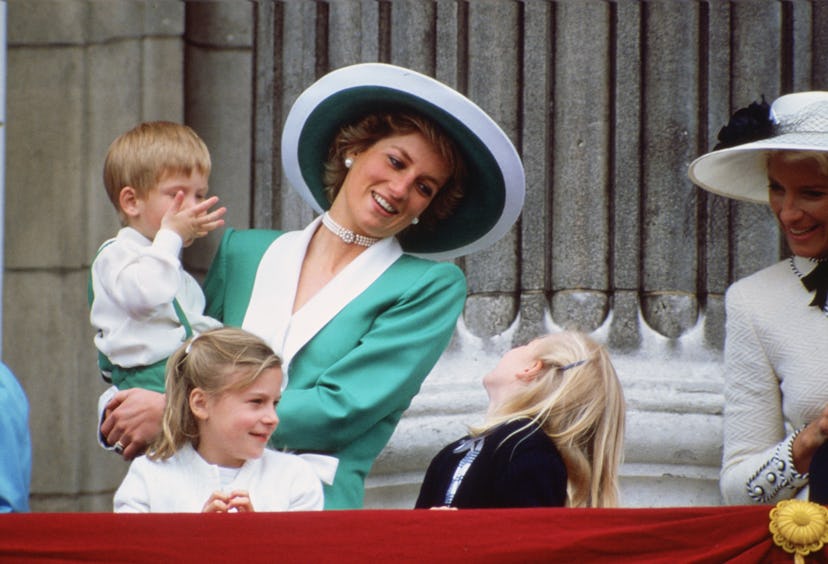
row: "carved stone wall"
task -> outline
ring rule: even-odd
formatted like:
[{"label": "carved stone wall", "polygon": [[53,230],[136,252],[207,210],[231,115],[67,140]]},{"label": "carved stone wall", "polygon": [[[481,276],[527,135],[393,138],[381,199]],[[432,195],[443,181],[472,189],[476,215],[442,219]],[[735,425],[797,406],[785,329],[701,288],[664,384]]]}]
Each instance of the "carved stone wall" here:
[{"label": "carved stone wall", "polygon": [[[98,246],[118,230],[118,219],[105,194],[102,179],[104,156],[113,138],[142,121],[163,119],[189,123],[202,135],[211,150],[213,169],[210,184],[229,205],[228,221],[236,227],[250,226],[253,35],[252,3],[206,2],[186,3],[175,0],[9,0],[8,5],[8,62],[5,257],[3,293],[3,358],[21,382],[31,403],[30,425],[33,445],[32,509],[36,511],[110,511],[113,494],[128,466],[95,443],[95,405],[104,385],[97,374],[86,294],[88,268]],[[206,268],[218,239],[201,242],[188,258],[190,268],[197,273]]]}]

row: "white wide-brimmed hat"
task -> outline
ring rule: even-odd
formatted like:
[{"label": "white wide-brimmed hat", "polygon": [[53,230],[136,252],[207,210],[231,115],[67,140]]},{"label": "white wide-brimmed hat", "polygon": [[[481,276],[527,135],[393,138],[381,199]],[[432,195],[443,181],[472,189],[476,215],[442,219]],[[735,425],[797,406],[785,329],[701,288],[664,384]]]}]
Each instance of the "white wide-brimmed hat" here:
[{"label": "white wide-brimmed hat", "polygon": [[[767,157],[770,151],[784,150],[797,151],[828,151],[828,91],[811,91],[784,95],[774,101],[766,118],[768,122],[766,130],[770,136],[713,151],[698,158],[690,164],[688,174],[693,183],[715,194],[739,200],[762,203],[768,203]],[[729,128],[763,129],[765,124],[755,122],[747,126],[744,120],[738,120],[738,111],[731,123],[719,133],[720,140]],[[750,109],[755,110],[763,106],[755,104]]]},{"label": "white wide-brimmed hat", "polygon": [[328,73],[310,86],[297,98],[286,119],[282,136],[282,163],[287,179],[302,198],[318,213],[330,208],[323,186],[323,171],[331,143],[341,127],[373,112],[385,110],[412,110],[435,121],[455,143],[464,158],[467,174],[464,182],[465,194],[455,212],[429,232],[412,230],[401,241],[404,251],[432,259],[448,259],[487,248],[506,234],[521,212],[525,193],[525,177],[522,162],[513,144],[499,126],[476,104],[450,87],[430,77],[402,67],[380,63],[364,63],[341,68]]}]

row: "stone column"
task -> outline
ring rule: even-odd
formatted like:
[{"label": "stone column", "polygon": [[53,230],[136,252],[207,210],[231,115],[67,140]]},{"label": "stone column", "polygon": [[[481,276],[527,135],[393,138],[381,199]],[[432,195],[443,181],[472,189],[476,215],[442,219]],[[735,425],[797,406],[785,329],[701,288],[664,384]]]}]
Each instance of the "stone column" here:
[{"label": "stone column", "polygon": [[105,386],[97,373],[86,295],[88,268],[99,244],[116,233],[119,221],[104,192],[101,176],[106,149],[114,137],[145,119],[183,119],[183,4],[173,1],[154,2],[54,0],[8,2],[8,53],[6,231],[3,336],[4,360],[20,379],[30,401],[33,451],[32,510],[111,510],[112,494],[128,465],[99,448],[95,441],[95,404]]}]

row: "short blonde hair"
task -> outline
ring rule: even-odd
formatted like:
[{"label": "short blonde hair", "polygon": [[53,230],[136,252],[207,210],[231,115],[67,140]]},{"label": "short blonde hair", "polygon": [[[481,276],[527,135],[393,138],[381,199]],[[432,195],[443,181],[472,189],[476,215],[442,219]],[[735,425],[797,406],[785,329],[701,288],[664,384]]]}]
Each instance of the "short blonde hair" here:
[{"label": "short blonde hair", "polygon": [[783,162],[787,164],[795,164],[803,162],[814,162],[817,166],[819,172],[828,178],[828,151],[784,150],[780,149],[768,151],[766,156],[768,162],[773,158],[778,158]]},{"label": "short blonde hair", "polygon": [[153,121],[140,124],[116,138],[109,147],[104,164],[103,175],[104,185],[108,196],[123,222],[124,218],[119,202],[121,190],[127,186],[133,187],[142,199],[166,176],[172,174],[182,174],[188,177],[194,170],[207,177],[211,170],[211,160],[208,148],[201,138],[188,126],[166,121]]},{"label": "short blonde hair", "polygon": [[498,406],[482,427],[472,429],[473,435],[480,435],[503,423],[526,418],[543,429],[557,447],[567,468],[568,481],[567,490],[569,507],[613,507],[618,505],[618,471],[622,460],[626,406],[622,387],[606,349],[581,332],[566,331],[538,338],[529,344],[532,357],[542,362],[543,370],[537,378]]},{"label": "short blonde hair", "polygon": [[207,331],[186,342],[168,359],[166,366],[166,403],[162,423],[162,432],[148,449],[148,459],[162,460],[170,457],[189,441],[195,447],[198,443],[198,423],[190,408],[189,400],[192,390],[199,388],[209,395],[216,395],[229,390],[242,389],[252,384],[264,370],[281,366],[281,360],[265,342],[258,337],[242,329],[226,327]]}]

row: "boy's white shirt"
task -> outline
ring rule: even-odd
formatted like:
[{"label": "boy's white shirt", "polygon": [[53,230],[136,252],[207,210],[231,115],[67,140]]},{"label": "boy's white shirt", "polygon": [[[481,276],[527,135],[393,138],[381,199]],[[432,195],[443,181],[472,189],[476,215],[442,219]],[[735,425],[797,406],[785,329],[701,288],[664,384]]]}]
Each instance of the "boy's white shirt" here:
[{"label": "boy's white shirt", "polygon": [[197,281],[183,269],[179,257],[183,244],[179,235],[172,230],[160,229],[152,242],[132,227],[123,227],[116,237],[102,247],[92,265],[92,279],[94,298],[89,319],[96,330],[103,329],[95,337],[95,346],[114,363],[123,367],[150,365],[171,355],[186,338],[186,332],[179,320],[172,303],[176,297],[194,332],[198,333],[222,326],[219,321],[204,315],[205,297]]},{"label": "boy's white shirt", "polygon": [[255,511],[296,511],[319,510],[323,508],[322,485],[311,466],[299,457],[291,454],[265,449],[262,457],[246,461],[233,481],[225,487],[221,487],[221,480],[218,467],[206,461],[188,443],[169,459],[162,461],[151,461],[145,456],[138,457],[131,465],[129,471],[115,494],[114,501],[114,512],[142,513],[147,512],[200,512],[213,491],[247,490]]}]

